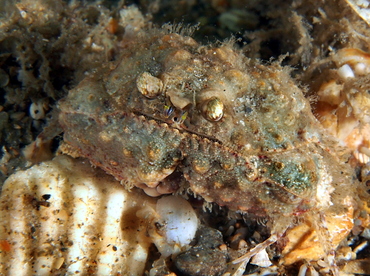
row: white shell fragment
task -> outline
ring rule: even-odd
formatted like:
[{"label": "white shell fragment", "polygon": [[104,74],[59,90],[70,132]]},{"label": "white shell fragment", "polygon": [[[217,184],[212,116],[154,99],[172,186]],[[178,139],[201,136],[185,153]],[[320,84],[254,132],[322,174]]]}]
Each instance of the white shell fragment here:
[{"label": "white shell fragment", "polygon": [[349,5],[365,22],[370,25],[370,2],[367,0],[346,0],[346,1]]},{"label": "white shell fragment", "polygon": [[354,78],[355,76],[353,70],[351,68],[348,64],[345,64],[339,68],[338,71],[337,70],[339,76],[343,79]]},{"label": "white shell fragment", "polygon": [[84,163],[65,156],[58,156],[52,161],[46,162],[10,176],[4,184],[0,199],[0,275],[142,275],[149,250],[150,242],[145,234],[145,222],[135,216],[136,212],[154,200],[147,197],[140,191],[136,190],[129,192],[110,176],[91,167],[88,161]]},{"label": "white shell fragment", "polygon": [[167,196],[159,199],[156,206],[156,210],[161,219],[160,218],[160,222],[164,225],[163,230],[168,243],[171,244],[178,244],[181,246],[187,245],[191,242],[195,235],[198,225],[198,220],[195,212],[189,202],[182,198],[174,196]]},{"label": "white shell fragment", "polygon": [[147,205],[135,214],[136,216],[148,222],[147,233],[148,237],[155,245],[161,255],[161,257],[166,258],[172,255],[176,255],[182,251],[186,250],[192,240],[195,236],[198,226],[198,219],[196,214],[190,203],[184,199],[173,195],[159,198],[156,205]]},{"label": "white shell fragment", "polygon": [[46,118],[45,117],[45,112],[48,108],[48,104],[47,101],[43,100],[39,100],[35,102],[33,102],[30,106],[30,110],[29,108],[30,115],[34,120],[38,120]]},{"label": "white shell fragment", "polygon": [[270,267],[272,264],[266,251],[266,249],[262,250],[252,257],[250,263],[256,265],[260,267]]}]

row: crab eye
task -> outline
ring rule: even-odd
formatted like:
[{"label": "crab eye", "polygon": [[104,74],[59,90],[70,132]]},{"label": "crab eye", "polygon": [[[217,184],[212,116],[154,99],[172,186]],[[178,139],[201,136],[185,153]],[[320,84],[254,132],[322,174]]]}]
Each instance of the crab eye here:
[{"label": "crab eye", "polygon": [[184,122],[188,115],[188,113],[189,112],[185,111],[178,117],[174,117],[174,120],[175,122],[180,124]]},{"label": "crab eye", "polygon": [[173,106],[169,105],[165,105],[164,108],[164,115],[166,118],[170,117],[173,112],[174,112],[175,108]]},{"label": "crab eye", "polygon": [[216,97],[214,97],[210,99],[204,104],[203,109],[204,116],[207,120],[212,121],[218,121],[223,117],[224,111],[224,105],[220,99]]}]

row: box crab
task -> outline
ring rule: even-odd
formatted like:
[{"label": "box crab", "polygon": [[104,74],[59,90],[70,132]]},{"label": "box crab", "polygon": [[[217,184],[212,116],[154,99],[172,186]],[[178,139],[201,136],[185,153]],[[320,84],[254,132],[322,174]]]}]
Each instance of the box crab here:
[{"label": "box crab", "polygon": [[121,59],[107,65],[87,77],[60,102],[60,122],[64,130],[64,140],[63,151],[69,154],[88,158],[92,164],[101,168],[129,187],[136,186],[142,188],[147,194],[155,196],[190,187],[190,191],[206,200],[236,211],[253,213],[257,216],[269,217],[273,222],[271,238],[234,262],[245,261],[253,254],[275,241],[292,223],[292,217],[309,212],[316,214],[330,209],[331,214],[347,213],[348,207],[354,205],[352,180],[347,169],[332,150],[335,141],[326,135],[313,115],[308,101],[289,75],[289,69],[283,68],[277,62],[267,66],[247,58],[239,51],[234,49],[232,41],[215,46],[201,46],[188,36],[159,30],[149,30],[121,43]]}]

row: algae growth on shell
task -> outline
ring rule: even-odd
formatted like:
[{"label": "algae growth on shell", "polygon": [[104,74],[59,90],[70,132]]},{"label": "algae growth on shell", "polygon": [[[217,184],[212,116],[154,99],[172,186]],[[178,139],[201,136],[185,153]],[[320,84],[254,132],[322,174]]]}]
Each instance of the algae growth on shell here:
[{"label": "algae growth on shell", "polygon": [[[135,51],[129,47],[122,49],[122,58],[83,80],[66,98],[60,101],[60,121],[63,128],[66,152],[88,158],[92,162],[128,185],[142,187],[150,195],[175,192],[172,185],[167,190],[172,174],[186,179],[192,191],[206,200],[234,210],[248,211],[260,215],[291,214],[304,212],[317,204],[317,186],[329,192],[331,184],[327,178],[340,187],[348,180],[345,173],[340,178],[333,167],[340,167],[338,160],[327,153],[325,137],[312,113],[308,102],[285,70],[277,64],[264,66],[243,56],[236,50],[231,42],[218,46],[200,46],[190,37],[159,30],[150,30],[138,34],[130,43],[135,46]],[[222,103],[222,117],[215,120],[208,116],[209,102],[216,100]],[[183,190],[187,187],[178,187]]]}]

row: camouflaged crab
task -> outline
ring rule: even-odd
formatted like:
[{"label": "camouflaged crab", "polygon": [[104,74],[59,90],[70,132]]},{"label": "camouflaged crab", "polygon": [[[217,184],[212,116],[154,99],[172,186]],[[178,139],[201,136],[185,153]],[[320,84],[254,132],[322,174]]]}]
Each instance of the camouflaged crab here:
[{"label": "camouflaged crab", "polygon": [[179,185],[189,187],[193,193],[202,197],[208,202],[213,202],[231,209],[272,218],[279,229],[287,228],[287,218],[309,211],[332,207],[339,212],[338,199],[351,194],[346,183],[351,183],[345,168],[331,150],[330,139],[326,137],[310,109],[309,103],[289,75],[289,69],[282,68],[277,63],[267,66],[247,58],[229,42],[216,46],[201,46],[190,37],[158,30],[151,30],[128,41],[122,41],[121,59],[105,66],[81,82],[60,104],[60,122],[64,129],[64,151],[70,154],[88,158],[91,162],[127,185],[143,188],[150,196],[175,192]]}]

